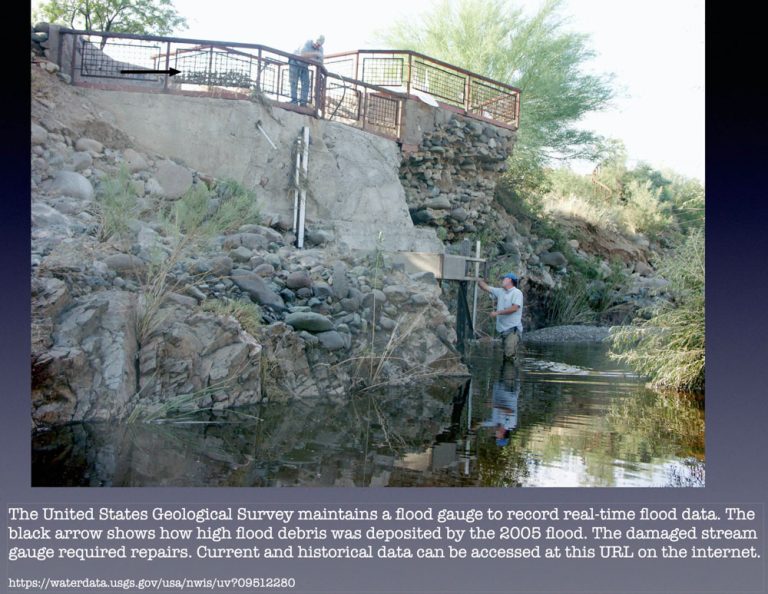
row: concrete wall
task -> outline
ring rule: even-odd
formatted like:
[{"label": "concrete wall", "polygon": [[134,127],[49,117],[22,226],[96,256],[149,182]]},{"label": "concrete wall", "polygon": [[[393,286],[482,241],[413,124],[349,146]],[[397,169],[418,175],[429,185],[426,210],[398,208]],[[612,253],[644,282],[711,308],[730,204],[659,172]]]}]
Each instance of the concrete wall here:
[{"label": "concrete wall", "polygon": [[[443,252],[443,248],[433,229],[415,228],[410,217],[399,175],[401,157],[397,143],[340,124],[318,120],[258,102],[78,88],[78,92],[95,104],[106,122],[128,134],[134,144],[149,153],[170,158],[200,172],[218,178],[233,179],[256,191],[265,211],[290,218],[293,206],[292,184],[295,160],[295,144],[304,124],[310,127],[307,224],[309,228],[331,230],[337,242],[355,250],[365,250],[380,247],[390,250]],[[276,148],[272,147],[268,139],[256,126],[257,121]]]}]

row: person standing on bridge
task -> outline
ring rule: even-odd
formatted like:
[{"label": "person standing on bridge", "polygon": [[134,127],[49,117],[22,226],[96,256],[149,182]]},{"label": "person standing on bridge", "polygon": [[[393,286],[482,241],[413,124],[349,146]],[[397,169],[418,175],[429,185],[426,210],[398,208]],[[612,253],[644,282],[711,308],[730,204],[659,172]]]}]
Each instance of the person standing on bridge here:
[{"label": "person standing on bridge", "polygon": [[[289,72],[291,99],[291,104],[298,104],[303,107],[307,105],[310,87],[309,65],[305,62],[291,58],[289,61]],[[325,39],[324,35],[320,35],[314,40],[308,40],[298,49],[294,53],[302,57],[322,64],[324,56],[323,46]],[[299,97],[298,84],[301,83],[300,98]]]},{"label": "person standing on bridge", "polygon": [[483,290],[491,294],[496,300],[496,310],[491,313],[491,317],[496,319],[496,328],[501,336],[504,349],[504,359],[511,360],[515,358],[522,333],[523,293],[518,287],[519,279],[515,273],[508,273],[501,276],[502,288],[492,287],[483,280],[478,280],[478,286]]}]

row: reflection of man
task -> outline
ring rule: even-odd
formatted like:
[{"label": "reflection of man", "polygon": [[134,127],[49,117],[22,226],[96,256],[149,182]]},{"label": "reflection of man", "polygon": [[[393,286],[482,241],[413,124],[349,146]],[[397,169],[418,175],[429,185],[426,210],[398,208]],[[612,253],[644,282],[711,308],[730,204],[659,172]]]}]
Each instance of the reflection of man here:
[{"label": "reflection of man", "polygon": [[518,422],[518,402],[520,386],[517,376],[511,377],[506,365],[502,373],[502,378],[495,382],[493,386],[492,401],[493,406],[491,419],[481,423],[481,427],[494,427],[497,446],[504,446],[508,444],[511,433],[516,427]]},{"label": "reflection of man", "polygon": [[502,288],[491,287],[483,280],[478,281],[478,286],[483,290],[492,294],[496,299],[496,310],[490,316],[496,319],[496,328],[502,338],[504,349],[504,359],[513,359],[516,355],[522,332],[523,293],[517,287],[519,280],[516,274],[508,273],[501,276]]},{"label": "reflection of man", "polygon": [[[289,73],[290,81],[291,103],[295,104],[298,103],[302,106],[306,106],[308,101],[309,91],[309,67],[306,63],[291,58],[289,61],[290,68]],[[293,52],[307,59],[322,63],[324,56],[323,46],[325,39],[323,35],[319,35],[314,41],[310,39],[300,48]],[[301,81],[301,97],[299,101],[298,97],[298,85]]]}]

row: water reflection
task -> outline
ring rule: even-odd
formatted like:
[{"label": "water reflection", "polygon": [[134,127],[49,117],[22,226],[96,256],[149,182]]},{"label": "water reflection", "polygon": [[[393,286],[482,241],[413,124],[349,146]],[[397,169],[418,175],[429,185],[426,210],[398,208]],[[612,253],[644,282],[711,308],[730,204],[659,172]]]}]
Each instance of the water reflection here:
[{"label": "water reflection", "polygon": [[691,398],[662,395],[644,388],[641,381],[610,363],[599,345],[528,346],[516,365],[503,365],[493,345],[475,345],[470,351],[474,377],[469,384],[444,383],[419,392],[396,390],[351,395],[333,401],[325,399],[275,402],[245,410],[201,414],[181,422],[114,426],[105,424],[73,425],[33,436],[33,486],[658,486],[703,486],[704,418],[702,405]]},{"label": "water reflection", "polygon": [[[482,484],[489,486],[548,486],[559,487],[582,486],[704,486],[704,422],[703,405],[692,398],[677,394],[663,395],[645,388],[642,381],[626,370],[618,369],[605,355],[605,347],[599,344],[559,345],[528,345],[520,366],[522,384],[518,403],[519,426],[501,452],[490,440],[478,439],[478,460]],[[475,353],[476,376],[493,376],[494,353],[486,350]]]},{"label": "water reflection", "polygon": [[518,404],[520,387],[519,374],[519,367],[506,361],[502,366],[499,379],[494,382],[492,389],[492,414],[490,419],[479,424],[483,427],[493,427],[497,445],[501,447],[509,444],[512,431],[518,426]]}]

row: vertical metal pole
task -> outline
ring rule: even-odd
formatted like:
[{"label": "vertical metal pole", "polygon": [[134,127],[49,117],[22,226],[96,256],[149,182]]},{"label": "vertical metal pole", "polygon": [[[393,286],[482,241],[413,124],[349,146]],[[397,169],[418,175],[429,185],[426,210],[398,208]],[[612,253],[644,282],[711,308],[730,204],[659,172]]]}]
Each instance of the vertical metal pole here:
[{"label": "vertical metal pole", "polygon": [[209,60],[208,79],[208,90],[210,93],[213,89],[212,81],[213,77],[213,52],[214,48],[211,45],[210,52]]},{"label": "vertical metal pole", "polygon": [[302,174],[302,184],[300,190],[299,213],[299,220],[297,242],[297,246],[299,249],[303,248],[305,227],[306,195],[306,184],[308,168],[309,134],[309,129],[306,125],[303,129]]},{"label": "vertical metal pole", "polygon": [[464,98],[465,110],[467,114],[471,114],[471,102],[470,98],[471,86],[471,76],[467,75],[465,86]]},{"label": "vertical metal pole", "polygon": [[470,379],[468,395],[467,396],[467,432],[465,444],[465,467],[464,472],[468,477],[470,470],[470,446],[472,423],[472,404],[473,384],[473,380]]},{"label": "vertical metal pole", "polygon": [[258,49],[257,66],[257,75],[256,86],[257,90],[261,92],[262,88],[262,67],[263,63],[262,54],[262,49],[260,48]]},{"label": "vertical metal pole", "polygon": [[[477,281],[474,282],[473,301],[472,322],[475,336],[473,337],[477,339],[477,327],[476,316],[477,312],[478,292],[478,285]],[[478,240],[476,243],[476,253],[475,257],[478,259],[480,258],[481,248],[481,242]],[[479,277],[479,262],[475,262],[475,277]]]},{"label": "vertical metal pole", "polygon": [[296,155],[295,159],[294,182],[294,197],[293,220],[293,225],[292,230],[298,239],[299,202],[300,174],[301,152],[301,135],[299,135],[296,140],[295,145],[295,151]]},{"label": "vertical metal pole", "polygon": [[406,87],[406,95],[410,96],[411,90],[411,82],[413,74],[412,67],[412,54],[408,52],[408,69]]},{"label": "vertical metal pole", "polygon": [[[170,41],[166,43],[167,47],[165,65],[165,70],[169,70],[170,66],[170,57],[171,45]],[[168,88],[168,84],[170,76],[164,76],[163,91],[167,92]]]},{"label": "vertical metal pole", "polygon": [[355,51],[354,66],[354,70],[355,74],[354,76],[355,80],[360,80],[359,71],[359,67],[360,55],[359,51]]},{"label": "vertical metal pole", "polygon": [[[77,59],[78,51],[78,34],[74,33],[72,38],[73,40],[71,59],[70,70],[70,74],[73,84],[75,84],[75,63]],[[82,77],[83,66],[83,62],[84,56],[81,55],[81,75]]]},{"label": "vertical metal pole", "polygon": [[466,281],[459,281],[458,284],[457,307],[457,348],[462,355],[464,354],[465,346],[466,308],[465,302],[466,296]]}]

